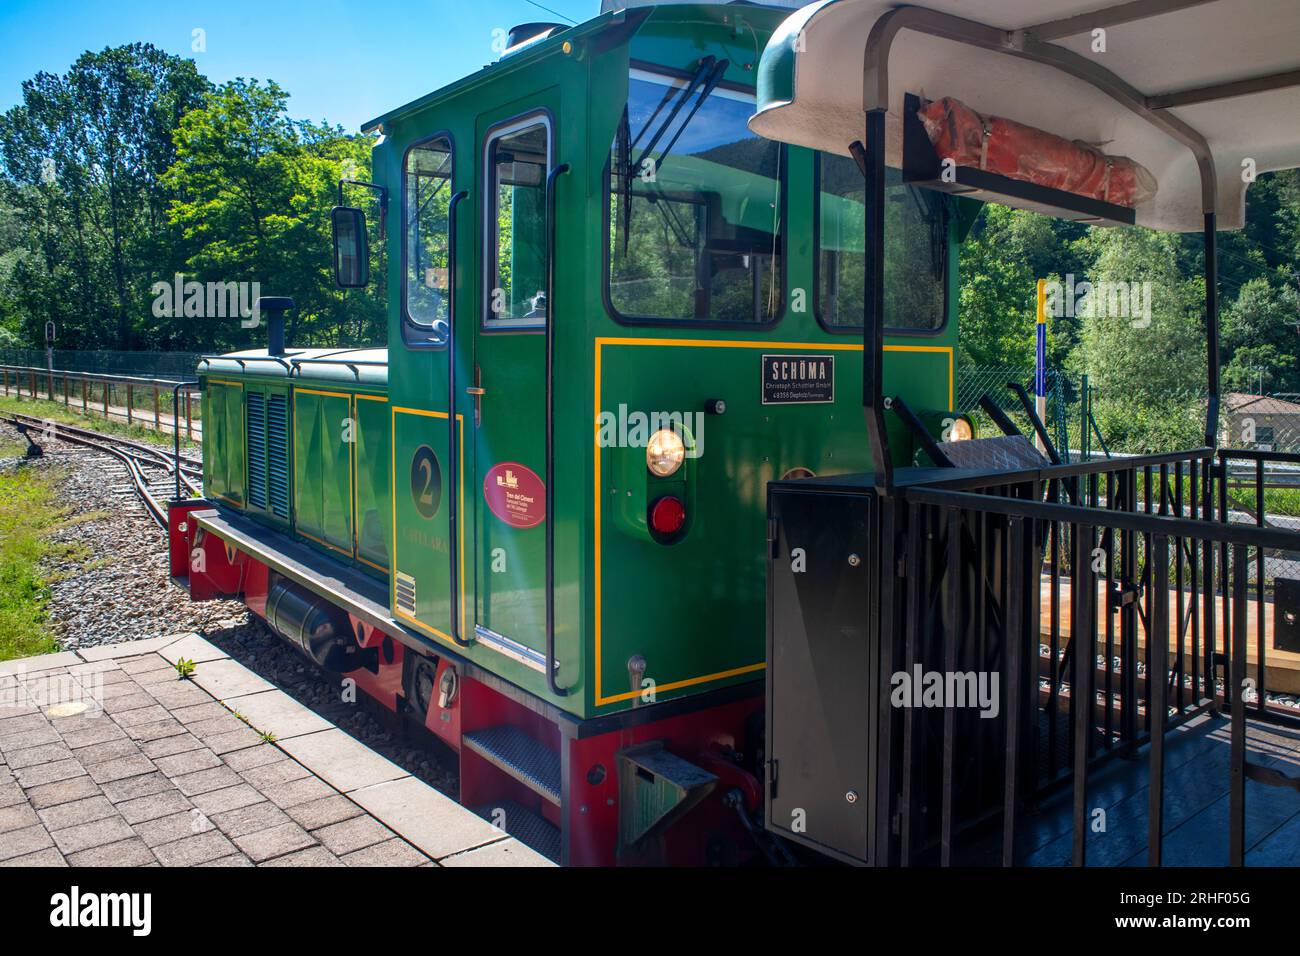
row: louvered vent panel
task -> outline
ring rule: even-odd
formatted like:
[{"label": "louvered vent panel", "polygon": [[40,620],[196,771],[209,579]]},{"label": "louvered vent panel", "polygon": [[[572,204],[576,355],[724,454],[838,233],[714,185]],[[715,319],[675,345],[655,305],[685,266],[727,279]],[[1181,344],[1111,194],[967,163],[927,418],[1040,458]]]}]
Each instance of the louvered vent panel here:
[{"label": "louvered vent panel", "polygon": [[396,586],[395,591],[397,608],[413,616],[416,612],[416,580],[410,575],[399,571],[396,575]]},{"label": "louvered vent panel", "polygon": [[269,398],[267,421],[268,438],[267,443],[270,509],[276,515],[287,520],[289,515],[288,411],[286,397],[272,394]]},{"label": "louvered vent panel", "polygon": [[266,421],[265,396],[257,392],[248,392],[247,397],[246,428],[247,434],[248,474],[248,501],[251,506],[261,509],[266,508],[266,447],[265,443]]}]

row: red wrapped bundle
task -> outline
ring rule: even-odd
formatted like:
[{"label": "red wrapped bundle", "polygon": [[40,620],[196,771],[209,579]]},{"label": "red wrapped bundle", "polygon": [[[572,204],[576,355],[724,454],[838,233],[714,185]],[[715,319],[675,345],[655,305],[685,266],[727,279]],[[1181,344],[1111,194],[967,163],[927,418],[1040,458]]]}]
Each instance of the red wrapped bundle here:
[{"label": "red wrapped bundle", "polygon": [[1071,140],[997,116],[984,117],[954,98],[948,97],[926,104],[917,112],[940,159],[951,158],[957,165],[973,167],[1012,178],[1130,208],[1154,195],[1156,188],[1155,179],[1146,168],[1127,157],[1107,155],[1089,144]]}]

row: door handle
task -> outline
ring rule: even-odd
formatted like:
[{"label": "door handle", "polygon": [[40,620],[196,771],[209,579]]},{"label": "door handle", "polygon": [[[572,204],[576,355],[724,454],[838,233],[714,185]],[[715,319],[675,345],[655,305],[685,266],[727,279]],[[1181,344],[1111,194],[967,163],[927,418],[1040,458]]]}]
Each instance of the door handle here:
[{"label": "door handle", "polygon": [[476,428],[480,427],[481,423],[481,400],[486,391],[481,384],[481,366],[476,363],[474,369],[474,385],[466,387],[466,393],[474,397],[474,423]]}]

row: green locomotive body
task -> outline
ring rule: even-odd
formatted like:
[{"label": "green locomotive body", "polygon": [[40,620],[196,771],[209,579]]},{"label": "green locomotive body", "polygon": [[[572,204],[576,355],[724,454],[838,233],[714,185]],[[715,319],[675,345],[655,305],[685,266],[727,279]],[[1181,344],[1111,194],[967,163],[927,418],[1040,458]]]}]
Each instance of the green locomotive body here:
[{"label": "green locomotive body", "polygon": [[[203,364],[206,490],[213,499],[387,583],[392,623],[436,649],[451,650],[527,692],[582,719],[761,679],[764,667],[765,493],[772,479],[869,471],[861,411],[863,183],[853,160],[761,139],[747,129],[758,57],[783,11],[740,5],[683,5],[610,13],[576,28],[549,31],[480,72],[374,120],[373,178],[386,192],[388,350],[252,352],[212,358]],[[897,184],[887,210],[899,239],[886,253],[886,391],[920,410],[947,413],[955,404],[957,206],[949,196]],[[554,513],[554,684],[546,680],[545,496]],[[685,436],[684,461],[662,478],[647,468],[646,446],[658,424]],[[553,486],[546,487],[546,321],[553,322]],[[679,502],[669,531],[654,527],[652,509],[667,496]],[[569,171],[554,177],[554,222],[548,222],[547,175],[563,162]],[[890,447],[911,449],[909,434],[891,421]],[[461,386],[448,408],[449,361]],[[456,474],[451,474],[449,418],[454,415]],[[448,498],[460,517],[452,542]],[[448,323],[455,323],[454,356],[447,354]],[[453,627],[451,581],[460,589]]]}]

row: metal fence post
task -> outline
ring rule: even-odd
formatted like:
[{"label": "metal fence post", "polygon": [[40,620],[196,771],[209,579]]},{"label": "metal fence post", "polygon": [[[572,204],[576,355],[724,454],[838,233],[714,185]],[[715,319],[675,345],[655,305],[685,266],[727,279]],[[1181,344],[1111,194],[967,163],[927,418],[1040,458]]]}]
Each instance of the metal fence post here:
[{"label": "metal fence post", "polygon": [[1080,399],[1080,461],[1091,461],[1089,422],[1091,391],[1089,383],[1089,377],[1086,373],[1081,376]]},{"label": "metal fence post", "polygon": [[[1239,544],[1232,547],[1232,615],[1233,625],[1230,635],[1224,635],[1230,649],[1226,681],[1231,691],[1230,727],[1229,866],[1244,866],[1245,846],[1246,719],[1245,711],[1247,594],[1248,546]],[[1264,694],[1264,687],[1259,687],[1258,692]],[[1225,600],[1228,589],[1225,582]]]}]

